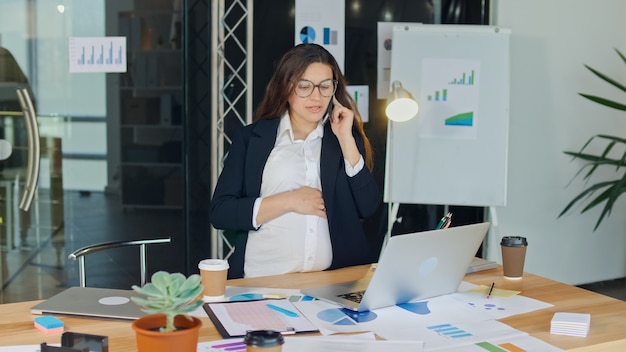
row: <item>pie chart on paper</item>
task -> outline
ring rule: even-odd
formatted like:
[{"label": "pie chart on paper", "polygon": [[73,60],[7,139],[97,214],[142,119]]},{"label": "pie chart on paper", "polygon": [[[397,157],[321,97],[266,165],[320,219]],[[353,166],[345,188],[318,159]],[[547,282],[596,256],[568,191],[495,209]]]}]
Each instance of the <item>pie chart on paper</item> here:
[{"label": "pie chart on paper", "polygon": [[334,325],[356,325],[359,323],[363,323],[371,321],[377,318],[376,313],[370,311],[362,312],[354,312],[344,308],[332,308],[321,311],[316,316],[321,320],[330,323]]},{"label": "pie chart on paper", "polygon": [[312,27],[308,26],[306,26],[301,29],[300,34],[300,38],[303,44],[304,43],[314,43],[316,35],[315,31]]}]

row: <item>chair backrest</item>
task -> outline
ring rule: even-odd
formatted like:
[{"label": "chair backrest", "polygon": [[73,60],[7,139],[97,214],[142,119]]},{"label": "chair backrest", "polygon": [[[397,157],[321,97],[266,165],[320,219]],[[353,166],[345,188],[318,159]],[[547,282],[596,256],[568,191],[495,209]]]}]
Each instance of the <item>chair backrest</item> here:
[{"label": "chair backrest", "polygon": [[69,254],[68,259],[71,261],[79,260],[79,271],[80,287],[86,287],[85,257],[86,255],[101,251],[120,247],[139,246],[140,262],[140,268],[141,286],[145,285],[146,281],[147,255],[146,246],[150,244],[171,243],[171,237],[166,237],[164,238],[150,239],[128,240],[104,242],[83,247]]}]

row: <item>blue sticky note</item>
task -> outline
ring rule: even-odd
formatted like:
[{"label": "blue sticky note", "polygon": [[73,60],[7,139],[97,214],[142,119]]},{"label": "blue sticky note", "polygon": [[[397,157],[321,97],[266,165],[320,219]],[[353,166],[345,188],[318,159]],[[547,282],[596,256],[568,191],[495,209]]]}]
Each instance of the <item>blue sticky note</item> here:
[{"label": "blue sticky note", "polygon": [[45,329],[51,329],[60,328],[64,326],[64,323],[60,320],[54,317],[55,316],[45,315],[47,316],[35,317],[34,322],[40,326]]}]

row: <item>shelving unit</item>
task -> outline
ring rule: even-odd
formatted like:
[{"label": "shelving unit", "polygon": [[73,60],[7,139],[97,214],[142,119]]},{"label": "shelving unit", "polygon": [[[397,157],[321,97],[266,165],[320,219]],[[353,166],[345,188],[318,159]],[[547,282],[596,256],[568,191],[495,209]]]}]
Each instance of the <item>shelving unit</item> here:
[{"label": "shelving unit", "polygon": [[182,51],[180,47],[180,12],[174,10],[173,1],[135,0],[133,10],[118,12],[118,25],[120,35],[127,37],[127,55],[128,71],[121,75],[119,83],[120,110],[120,171],[122,204],[124,208],[149,208],[178,209],[182,207],[183,180],[182,173]]}]

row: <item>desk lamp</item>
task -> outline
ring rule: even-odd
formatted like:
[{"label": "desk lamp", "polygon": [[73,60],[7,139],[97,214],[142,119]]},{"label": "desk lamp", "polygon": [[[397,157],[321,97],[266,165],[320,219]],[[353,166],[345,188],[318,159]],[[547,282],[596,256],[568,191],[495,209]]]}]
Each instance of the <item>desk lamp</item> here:
[{"label": "desk lamp", "polygon": [[403,88],[400,81],[393,81],[391,87],[387,102],[387,106],[385,111],[388,118],[393,121],[400,122],[409,120],[416,116],[418,111],[418,105],[410,92]]},{"label": "desk lamp", "polygon": [[[385,110],[387,116],[390,121],[388,123],[387,138],[388,142],[387,151],[387,163],[389,163],[391,145],[389,142],[393,122],[404,122],[409,120],[416,116],[418,111],[418,104],[409,91],[403,88],[401,82],[396,80],[392,82],[390,92],[387,101],[387,106]],[[397,214],[400,204],[389,201],[388,218],[388,225],[386,234],[381,251],[385,248],[388,239],[391,235],[392,227],[397,218]],[[385,179],[390,168],[386,167]],[[385,185],[385,192],[389,191],[387,183]]]}]

